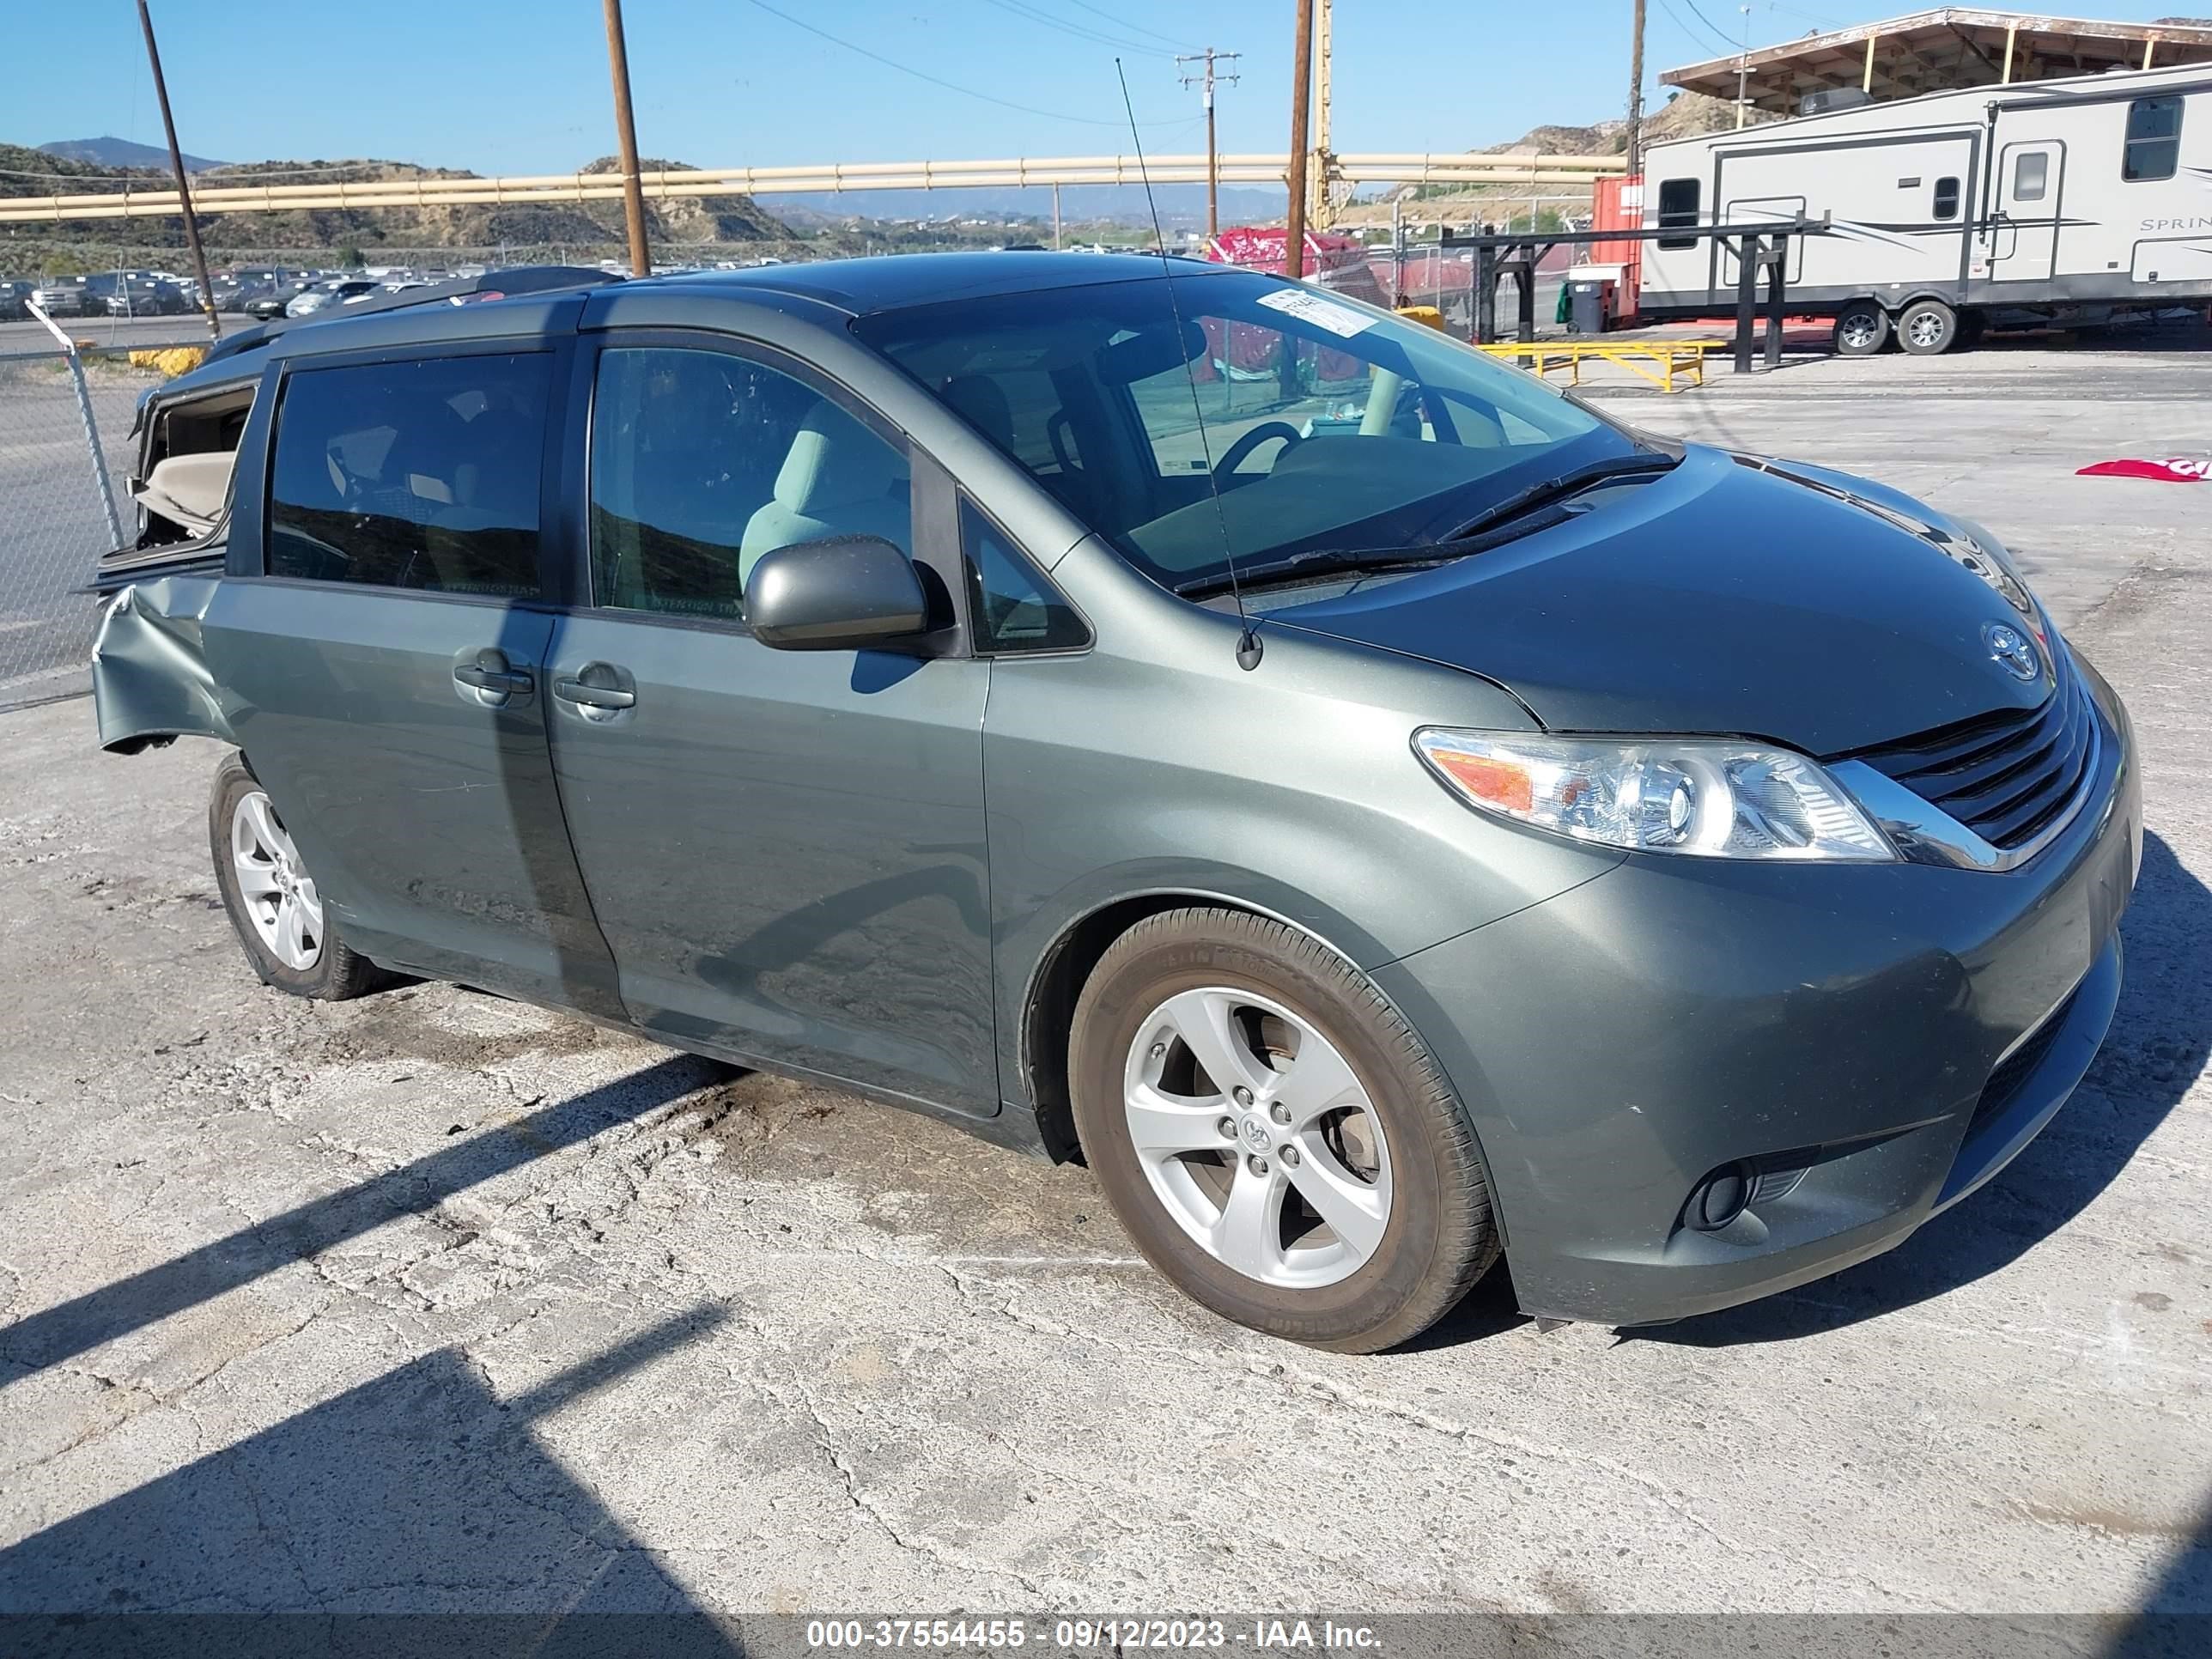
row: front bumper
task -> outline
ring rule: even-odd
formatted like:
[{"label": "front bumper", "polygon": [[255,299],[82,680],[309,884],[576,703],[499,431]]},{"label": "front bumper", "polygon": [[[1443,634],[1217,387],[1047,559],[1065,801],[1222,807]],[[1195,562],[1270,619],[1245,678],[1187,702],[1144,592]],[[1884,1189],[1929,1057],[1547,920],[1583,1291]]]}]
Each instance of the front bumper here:
[{"label": "front bumper", "polygon": [[[1747,1301],[1823,1276],[1884,1250],[1997,1174],[2054,1115],[2087,1071],[2111,1021],[2122,976],[2118,924],[2142,861],[2140,785],[2126,712],[2102,678],[2076,657],[2104,725],[2093,793],[2064,833],[2022,868],[1999,872],[1917,865],[1795,866],[1639,856],[1560,896],[1386,966],[1375,976],[1428,1041],[1474,1116],[1522,1306],[1530,1313],[1618,1325],[1662,1322]],[[1715,1233],[1685,1225],[1685,1202],[1705,1176],[1740,1162],[1765,1176],[1746,1214]]]}]

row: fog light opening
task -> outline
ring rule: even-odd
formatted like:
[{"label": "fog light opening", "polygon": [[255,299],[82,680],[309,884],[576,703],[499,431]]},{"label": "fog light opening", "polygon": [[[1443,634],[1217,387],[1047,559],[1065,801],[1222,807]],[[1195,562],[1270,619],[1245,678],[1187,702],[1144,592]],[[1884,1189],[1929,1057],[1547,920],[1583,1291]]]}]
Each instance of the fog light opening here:
[{"label": "fog light opening", "polygon": [[1746,1212],[1754,1183],[1753,1172],[1745,1164],[1733,1162],[1713,1171],[1692,1189],[1685,1208],[1685,1223],[1695,1231],[1715,1233],[1727,1228]]}]

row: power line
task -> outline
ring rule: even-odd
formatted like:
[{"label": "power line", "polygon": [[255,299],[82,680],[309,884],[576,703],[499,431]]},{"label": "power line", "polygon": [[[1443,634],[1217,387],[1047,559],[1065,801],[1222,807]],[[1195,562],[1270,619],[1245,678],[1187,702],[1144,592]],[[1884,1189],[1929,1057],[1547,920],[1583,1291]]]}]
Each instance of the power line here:
[{"label": "power line", "polygon": [[[1085,117],[1021,104],[937,77],[850,42],[767,3],[767,0],[748,0],[754,7],[824,40],[882,65],[935,86],[996,106],[1034,116],[1089,125],[1121,128],[1126,122]],[[1157,121],[1139,124],[1151,126],[1179,125],[1184,123]]]},{"label": "power line", "polygon": [[1174,55],[1160,47],[1107,33],[1088,26],[1060,18],[1022,0],[988,0],[989,3],[1012,15],[1081,40],[1124,52],[1166,58]]},{"label": "power line", "polygon": [[1697,0],[1682,0],[1711,36],[1731,52],[1738,50],[1737,43],[1730,40],[1707,18],[1697,3]]},{"label": "power line", "polygon": [[1084,0],[1066,0],[1066,3],[1133,31],[1172,46],[1187,44],[1105,10]]}]

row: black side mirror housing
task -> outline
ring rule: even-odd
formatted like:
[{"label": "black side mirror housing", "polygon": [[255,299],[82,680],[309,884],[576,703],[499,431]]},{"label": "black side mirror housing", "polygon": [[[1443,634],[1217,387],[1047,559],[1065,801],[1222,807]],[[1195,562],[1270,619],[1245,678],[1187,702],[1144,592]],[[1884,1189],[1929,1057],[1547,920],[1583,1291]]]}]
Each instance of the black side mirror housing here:
[{"label": "black side mirror housing", "polygon": [[745,617],[756,638],[775,648],[792,650],[862,650],[927,630],[927,603],[923,587],[909,556],[883,537],[854,534],[791,544],[762,554],[744,581]]}]

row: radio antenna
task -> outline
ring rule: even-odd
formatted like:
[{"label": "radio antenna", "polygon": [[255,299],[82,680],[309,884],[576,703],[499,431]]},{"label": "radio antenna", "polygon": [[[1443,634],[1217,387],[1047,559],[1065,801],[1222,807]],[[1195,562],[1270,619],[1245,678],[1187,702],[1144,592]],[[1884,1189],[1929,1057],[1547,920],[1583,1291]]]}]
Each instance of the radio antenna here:
[{"label": "radio antenna", "polygon": [[[1261,664],[1263,644],[1243,606],[1234,551],[1212,458],[1200,393],[1188,356],[1183,362],[1207,479],[1221,535],[1230,584],[1241,628],[1235,656],[1240,668],[1250,672]],[[1115,62],[1152,226],[1180,351],[1184,339],[1184,327],[1175,291],[1175,275],[1166,248],[1121,60],[1116,56]]]}]

